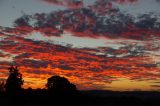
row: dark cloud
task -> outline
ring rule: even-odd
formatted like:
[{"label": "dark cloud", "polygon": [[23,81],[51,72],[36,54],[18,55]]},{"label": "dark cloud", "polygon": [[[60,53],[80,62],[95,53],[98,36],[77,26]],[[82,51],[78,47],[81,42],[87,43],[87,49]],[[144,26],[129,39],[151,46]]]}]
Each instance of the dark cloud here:
[{"label": "dark cloud", "polygon": [[148,14],[144,14],[140,16],[139,17],[139,21],[135,23],[136,26],[140,28],[154,29],[160,29],[160,23],[156,21],[159,19],[157,18],[159,17],[152,13]]},{"label": "dark cloud", "polygon": [[31,53],[23,53],[15,57],[17,59],[28,58],[32,57],[33,54]]},{"label": "dark cloud", "polygon": [[155,0],[158,2],[160,2],[160,0]]},{"label": "dark cloud", "polygon": [[68,65],[61,65],[57,67],[63,70],[74,70],[76,69]]},{"label": "dark cloud", "polygon": [[160,84],[160,82],[153,82],[156,83]]},{"label": "dark cloud", "polygon": [[26,67],[31,67],[36,68],[45,67],[43,68],[47,67],[50,62],[41,60],[27,59],[22,59],[17,62],[15,62],[16,65],[21,66],[22,66],[22,65]]},{"label": "dark cloud", "polygon": [[16,21],[15,19],[15,27],[18,23],[19,26],[29,26],[29,21],[32,21],[30,19],[32,18],[28,15],[23,15],[22,17],[17,19]]},{"label": "dark cloud", "polygon": [[[159,36],[160,22],[157,21],[159,17],[159,16],[153,13],[144,14],[140,15],[137,17],[133,16],[130,14],[122,13],[119,9],[113,8],[116,12],[110,11],[105,12],[102,14],[98,13],[101,9],[104,10],[103,8],[99,8],[98,9],[99,5],[103,5],[102,3],[98,2],[98,3],[90,7],[82,8],[74,10],[67,10],[55,12],[52,12],[48,14],[44,13],[39,14],[39,13],[36,14],[31,16],[25,15],[21,17],[15,21],[15,27],[22,28],[25,26],[25,31],[29,31],[30,32],[34,30],[39,31],[45,35],[48,36],[60,36],[63,32],[64,30],[68,30],[74,33],[75,36],[81,36],[98,37],[102,35],[106,37],[117,38],[121,37],[133,39],[145,40],[149,39],[151,34],[155,36]],[[30,20],[35,20],[35,23],[31,23]],[[87,32],[87,34],[83,34]],[[28,29],[33,29],[31,30]]]},{"label": "dark cloud", "polygon": [[26,70],[25,69],[26,73],[30,74],[43,75],[48,75],[46,74],[51,75],[55,73],[52,71],[47,71],[39,69],[40,70],[35,69],[37,70]]},{"label": "dark cloud", "polygon": [[160,88],[160,85],[151,85],[151,87]]}]

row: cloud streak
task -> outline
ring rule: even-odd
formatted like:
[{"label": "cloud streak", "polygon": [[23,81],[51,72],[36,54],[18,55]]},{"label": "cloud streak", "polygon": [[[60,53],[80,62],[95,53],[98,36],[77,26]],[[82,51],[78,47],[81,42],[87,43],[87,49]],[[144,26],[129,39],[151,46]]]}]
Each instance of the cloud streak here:
[{"label": "cloud streak", "polygon": [[42,0],[45,2],[56,5],[64,6],[71,9],[74,9],[83,7],[83,0]]},{"label": "cloud streak", "polygon": [[[35,87],[35,81],[39,81],[36,85],[38,87],[43,87],[45,81],[49,76],[54,75],[58,75],[65,76],[73,82],[78,85],[80,89],[94,89],[93,85],[94,86],[100,86],[102,89],[105,88],[106,84],[110,84],[113,81],[118,80],[117,78],[121,77],[123,78],[127,78],[134,81],[147,81],[159,78],[159,68],[155,64],[151,64],[152,60],[148,57],[145,57],[131,54],[131,56],[127,56],[122,58],[116,57],[106,57],[99,55],[93,54],[92,50],[96,52],[102,49],[82,49],[70,48],[63,46],[57,45],[42,41],[36,41],[13,35],[7,35],[3,34],[7,37],[1,41],[1,50],[5,51],[11,54],[15,54],[18,55],[14,57],[13,62],[9,63],[2,63],[0,71],[2,73],[6,72],[6,67],[11,64],[18,65],[22,71],[25,79],[30,82],[28,86]],[[119,50],[115,50],[113,53],[117,51],[121,54],[126,53],[120,48]],[[7,77],[7,74],[1,74],[1,77]],[[106,52],[111,50],[105,48]],[[130,50],[126,49],[127,53]],[[27,87],[27,83],[25,86]],[[133,48],[128,47],[131,49]]]}]

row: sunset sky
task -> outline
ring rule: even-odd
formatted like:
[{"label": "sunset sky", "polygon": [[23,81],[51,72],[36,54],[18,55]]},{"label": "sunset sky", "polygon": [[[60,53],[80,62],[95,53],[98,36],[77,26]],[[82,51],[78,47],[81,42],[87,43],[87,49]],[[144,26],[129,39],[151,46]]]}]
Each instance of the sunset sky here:
[{"label": "sunset sky", "polygon": [[139,90],[160,91],[160,0],[0,0],[0,80],[5,81],[8,76],[8,66],[13,65],[18,66],[20,71],[23,75],[24,83],[23,87],[26,88],[30,87],[35,88],[44,88],[48,77],[55,75],[63,76],[69,79],[69,81],[75,84],[79,90],[103,90],[126,91]]}]

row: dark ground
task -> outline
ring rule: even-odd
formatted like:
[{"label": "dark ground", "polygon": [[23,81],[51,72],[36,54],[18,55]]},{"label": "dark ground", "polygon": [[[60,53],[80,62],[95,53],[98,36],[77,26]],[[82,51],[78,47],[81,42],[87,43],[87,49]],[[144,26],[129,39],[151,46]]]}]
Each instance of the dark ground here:
[{"label": "dark ground", "polygon": [[145,92],[139,91],[141,92],[136,91],[132,92],[121,92],[101,91],[77,91],[79,92],[74,94],[68,95],[70,94],[64,95],[51,95],[45,90],[24,90],[24,91],[18,94],[14,94],[14,95],[4,93],[0,93],[0,106],[160,106],[160,92]]}]

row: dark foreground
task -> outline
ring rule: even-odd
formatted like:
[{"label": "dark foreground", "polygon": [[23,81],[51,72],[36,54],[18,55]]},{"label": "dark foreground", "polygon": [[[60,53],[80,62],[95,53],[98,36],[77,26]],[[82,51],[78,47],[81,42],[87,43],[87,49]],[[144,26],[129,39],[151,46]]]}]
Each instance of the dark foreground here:
[{"label": "dark foreground", "polygon": [[160,92],[120,92],[102,91],[80,91],[74,94],[68,95],[50,95],[47,91],[43,90],[24,90],[23,93],[11,95],[12,94],[0,93],[0,106],[160,106]]}]

